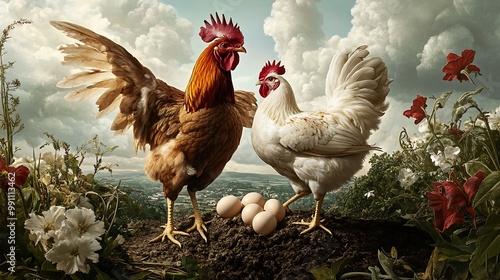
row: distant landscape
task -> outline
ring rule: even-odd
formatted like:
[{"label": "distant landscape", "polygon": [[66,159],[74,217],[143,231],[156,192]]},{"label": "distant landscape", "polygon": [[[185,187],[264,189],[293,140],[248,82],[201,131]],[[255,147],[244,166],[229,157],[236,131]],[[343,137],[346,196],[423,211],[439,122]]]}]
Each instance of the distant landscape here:
[{"label": "distant landscape", "polygon": [[[294,193],[287,179],[277,175],[269,175],[231,172],[224,172],[209,186],[204,190],[197,193],[199,205],[202,212],[208,212],[214,210],[219,199],[228,195],[233,195],[241,198],[246,194],[252,192],[257,192],[263,195],[265,199],[274,198],[284,202],[294,195]],[[131,197],[150,205],[154,205],[161,209],[166,209],[166,205],[162,190],[162,186],[160,182],[152,182],[143,172],[133,172],[129,173],[113,173],[113,176],[109,176],[98,178],[101,183],[108,183],[116,186],[120,182],[121,189],[131,191]],[[180,192],[178,199],[175,201],[175,212],[184,215],[190,215],[192,210],[191,204],[186,188]],[[311,195],[297,201],[289,207],[292,209],[313,209],[315,201]],[[334,201],[335,193],[328,193],[325,199],[325,208]]]}]

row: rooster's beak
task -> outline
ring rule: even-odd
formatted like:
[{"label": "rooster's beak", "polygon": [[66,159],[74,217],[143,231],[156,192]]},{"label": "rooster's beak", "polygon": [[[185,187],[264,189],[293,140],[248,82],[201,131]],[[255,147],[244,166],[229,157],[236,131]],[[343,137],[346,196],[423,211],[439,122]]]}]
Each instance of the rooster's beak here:
[{"label": "rooster's beak", "polygon": [[233,51],[238,52],[242,52],[246,53],[247,52],[245,48],[242,46],[241,47],[237,47],[233,49]]},{"label": "rooster's beak", "polygon": [[263,81],[259,81],[261,80],[257,81],[255,85],[258,86],[262,85],[263,83]]}]

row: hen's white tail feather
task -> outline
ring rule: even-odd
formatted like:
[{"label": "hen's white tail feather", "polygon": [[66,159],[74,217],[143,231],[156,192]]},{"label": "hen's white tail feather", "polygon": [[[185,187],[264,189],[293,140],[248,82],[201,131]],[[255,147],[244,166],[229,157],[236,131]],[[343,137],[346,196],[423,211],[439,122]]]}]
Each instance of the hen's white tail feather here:
[{"label": "hen's white tail feather", "polygon": [[377,129],[380,122],[380,117],[384,114],[388,107],[385,99],[389,91],[388,85],[392,80],[388,79],[387,74],[387,68],[381,59],[377,57],[366,58],[369,53],[366,46],[361,46],[351,52],[345,51],[338,54],[332,59],[326,81],[326,94],[328,101],[328,107],[327,111],[332,112],[339,116],[343,116],[341,122],[352,123],[361,130],[363,137],[367,140],[371,130]]}]

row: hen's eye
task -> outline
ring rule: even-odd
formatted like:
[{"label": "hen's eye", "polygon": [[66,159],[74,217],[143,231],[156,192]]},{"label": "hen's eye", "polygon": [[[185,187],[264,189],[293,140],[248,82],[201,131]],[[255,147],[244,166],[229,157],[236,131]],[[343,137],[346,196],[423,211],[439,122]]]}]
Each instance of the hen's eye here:
[{"label": "hen's eye", "polygon": [[274,78],[272,77],[268,77],[267,80],[267,81],[271,82],[274,81]]}]

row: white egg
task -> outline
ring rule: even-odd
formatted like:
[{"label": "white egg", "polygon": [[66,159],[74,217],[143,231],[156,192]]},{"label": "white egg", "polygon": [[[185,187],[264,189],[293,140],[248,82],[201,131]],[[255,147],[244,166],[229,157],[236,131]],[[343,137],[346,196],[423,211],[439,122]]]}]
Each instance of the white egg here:
[{"label": "white egg", "polygon": [[244,223],[248,225],[252,225],[252,222],[256,214],[257,214],[263,211],[263,209],[260,205],[256,204],[247,204],[243,209],[241,213],[241,217]]},{"label": "white egg", "polygon": [[271,213],[264,211],[255,215],[254,220],[253,218],[252,226],[255,232],[259,234],[266,235],[270,234],[276,227],[277,225],[277,220],[275,216]]},{"label": "white egg", "polygon": [[217,202],[216,210],[219,215],[224,218],[230,218],[234,217],[239,214],[240,210],[241,212],[242,206],[241,201],[236,196],[230,195],[224,197],[220,199],[218,203]]},{"label": "white egg", "polygon": [[252,192],[247,194],[243,197],[242,202],[243,206],[245,206],[251,204],[257,204],[263,207],[265,203],[265,201],[264,197],[260,194],[255,192]]},{"label": "white egg", "polygon": [[283,205],[279,200],[275,199],[269,199],[265,204],[263,208],[266,212],[272,213],[272,214],[276,216],[277,222],[281,222],[284,218],[286,213],[286,211]]}]

